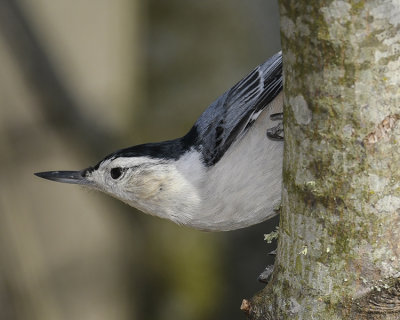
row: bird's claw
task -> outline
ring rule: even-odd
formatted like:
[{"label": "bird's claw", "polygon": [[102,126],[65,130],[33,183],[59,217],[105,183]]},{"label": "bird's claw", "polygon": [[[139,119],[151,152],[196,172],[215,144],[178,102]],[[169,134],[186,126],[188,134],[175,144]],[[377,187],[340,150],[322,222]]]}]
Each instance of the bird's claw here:
[{"label": "bird's claw", "polygon": [[278,121],[278,120],[282,121],[283,119],[283,113],[275,113],[270,115],[270,119],[273,121]]},{"label": "bird's claw", "polygon": [[259,275],[258,280],[259,281],[264,283],[268,283],[268,281],[272,274],[274,269],[274,265],[270,265],[266,267],[263,272]]},{"label": "bird's claw", "polygon": [[284,136],[283,123],[281,122],[276,126],[269,129],[267,129],[267,137],[272,140],[279,141],[280,141],[284,140]]},{"label": "bird's claw", "polygon": [[267,130],[267,137],[272,140],[277,141],[281,141],[284,139],[283,122],[282,124],[283,118],[283,113],[275,113],[270,115],[270,119],[273,121],[282,121],[277,125]]}]

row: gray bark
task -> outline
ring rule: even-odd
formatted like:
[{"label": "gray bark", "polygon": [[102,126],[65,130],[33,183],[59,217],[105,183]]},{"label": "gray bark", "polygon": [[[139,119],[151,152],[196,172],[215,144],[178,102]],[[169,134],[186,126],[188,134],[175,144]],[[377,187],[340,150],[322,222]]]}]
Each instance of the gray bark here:
[{"label": "gray bark", "polygon": [[400,138],[400,2],[396,0],[343,1],[331,0],[318,1],[280,0],[281,30],[284,61],[285,92],[285,152],[284,157],[282,207],[277,255],[271,282],[245,306],[250,319],[400,319],[400,155],[398,142]]}]

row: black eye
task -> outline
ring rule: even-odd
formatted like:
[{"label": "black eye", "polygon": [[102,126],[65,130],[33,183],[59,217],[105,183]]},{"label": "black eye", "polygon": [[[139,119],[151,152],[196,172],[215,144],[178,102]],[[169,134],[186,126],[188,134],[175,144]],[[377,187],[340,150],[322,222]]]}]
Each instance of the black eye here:
[{"label": "black eye", "polygon": [[115,167],[117,168],[113,168],[110,170],[110,174],[113,179],[117,179],[122,175],[123,171],[124,170],[120,167]]}]

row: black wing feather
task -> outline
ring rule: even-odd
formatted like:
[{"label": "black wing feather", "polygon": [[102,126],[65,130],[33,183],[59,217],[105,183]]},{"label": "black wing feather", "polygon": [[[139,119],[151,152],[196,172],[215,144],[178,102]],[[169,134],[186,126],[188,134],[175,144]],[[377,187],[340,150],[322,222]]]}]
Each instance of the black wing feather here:
[{"label": "black wing feather", "polygon": [[261,111],[279,94],[282,89],[282,60],[281,51],[254,70],[246,77],[225,93],[212,104],[208,108],[197,121],[193,129],[197,130],[198,148],[202,153],[204,162],[208,167],[219,161],[233,141],[244,135],[254,122]]}]

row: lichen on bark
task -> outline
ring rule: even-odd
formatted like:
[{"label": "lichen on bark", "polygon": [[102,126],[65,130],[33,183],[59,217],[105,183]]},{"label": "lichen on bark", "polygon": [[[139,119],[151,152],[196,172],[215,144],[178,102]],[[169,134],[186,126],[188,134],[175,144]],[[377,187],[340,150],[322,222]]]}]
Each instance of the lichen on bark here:
[{"label": "lichen on bark", "polygon": [[277,256],[271,281],[264,290],[250,301],[249,319],[400,319],[399,280],[400,272],[400,121],[400,4],[398,0],[318,1],[280,0],[281,30],[284,67],[285,121],[285,146],[283,178],[282,208]]}]

